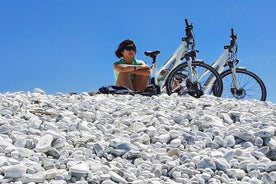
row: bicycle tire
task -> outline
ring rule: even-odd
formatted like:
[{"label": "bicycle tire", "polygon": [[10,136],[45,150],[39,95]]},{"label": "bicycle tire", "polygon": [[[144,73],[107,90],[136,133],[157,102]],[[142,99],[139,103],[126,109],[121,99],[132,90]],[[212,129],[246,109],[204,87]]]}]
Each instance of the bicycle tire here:
[{"label": "bicycle tire", "polygon": [[232,73],[230,69],[228,69],[221,73],[221,77],[223,82],[223,86],[222,93],[221,97],[228,98],[244,99],[247,100],[255,99],[263,101],[267,100],[266,99],[267,93],[265,85],[261,78],[252,72],[251,72],[244,68],[236,68],[236,72],[238,81],[241,87],[242,87],[242,91],[240,90],[239,92],[233,88],[232,79],[231,75]]},{"label": "bicycle tire", "polygon": [[[195,97],[199,97],[204,94],[206,94],[213,95],[218,97],[221,96],[223,83],[221,78],[218,72],[213,68],[209,65],[205,63],[202,61],[193,61],[192,64],[193,70],[196,77],[196,81],[198,81],[198,84],[201,89],[195,89],[193,85],[192,87],[188,80],[188,69],[187,71],[188,66],[187,62],[185,62],[179,65],[174,69],[170,73],[166,81],[166,86],[167,94],[170,95],[176,91],[175,89],[174,91],[175,82],[174,78],[181,78],[182,82],[181,83],[178,87],[180,87],[184,89],[181,93],[183,92]],[[207,81],[212,79],[213,77],[214,82],[212,82],[212,84],[207,85],[208,83]],[[198,94],[201,93],[197,90],[201,90],[202,94]],[[207,74],[209,75],[204,75],[202,78],[203,74]],[[200,75],[202,77],[199,79]]]}]

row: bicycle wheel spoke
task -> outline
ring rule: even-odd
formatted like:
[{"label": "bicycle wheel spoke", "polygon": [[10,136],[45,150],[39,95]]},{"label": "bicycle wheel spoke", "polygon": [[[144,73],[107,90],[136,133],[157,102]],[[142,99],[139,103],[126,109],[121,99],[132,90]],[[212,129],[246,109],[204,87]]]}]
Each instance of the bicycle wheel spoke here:
[{"label": "bicycle wheel spoke", "polygon": [[222,74],[223,86],[223,90],[222,97],[227,98],[245,99],[247,100],[252,99],[254,99],[265,100],[266,96],[266,90],[264,85],[260,78],[251,72],[247,71],[246,69],[242,69],[238,68],[236,71],[236,77],[238,82],[240,86],[240,89],[235,88],[233,82],[232,75],[230,70],[227,71]]},{"label": "bicycle wheel spoke", "polygon": [[[186,63],[184,63],[179,66],[172,71],[169,76],[167,80],[166,88],[169,95],[170,94],[175,92],[183,94],[187,93],[195,97],[199,97],[204,94],[209,94],[217,96],[220,96],[222,89],[221,90],[222,83],[221,79],[219,75],[213,68],[206,64],[202,62],[193,62],[192,64],[191,77],[189,74],[188,67]],[[217,85],[219,86],[215,87],[214,88],[215,84],[214,82],[217,80],[218,81]],[[181,79],[177,81],[172,79],[177,79],[181,78]]]}]

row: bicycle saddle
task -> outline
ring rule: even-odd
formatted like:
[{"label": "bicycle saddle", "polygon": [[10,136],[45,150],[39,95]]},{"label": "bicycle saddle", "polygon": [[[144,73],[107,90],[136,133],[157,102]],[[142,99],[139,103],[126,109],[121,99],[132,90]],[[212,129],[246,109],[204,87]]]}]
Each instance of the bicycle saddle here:
[{"label": "bicycle saddle", "polygon": [[156,58],[156,56],[161,52],[158,50],[154,51],[146,51],[143,53],[147,56],[150,56],[152,58]]}]

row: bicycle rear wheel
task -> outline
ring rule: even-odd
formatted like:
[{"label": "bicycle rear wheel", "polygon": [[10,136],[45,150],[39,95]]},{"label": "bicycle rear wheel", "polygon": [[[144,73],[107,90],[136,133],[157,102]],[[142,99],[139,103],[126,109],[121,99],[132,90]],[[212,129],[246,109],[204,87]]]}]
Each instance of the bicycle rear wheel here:
[{"label": "bicycle rear wheel", "polygon": [[185,62],[181,64],[174,69],[172,71],[169,75],[166,81],[166,89],[169,96],[173,93],[177,93],[181,95],[186,94],[188,94],[197,98],[204,94],[208,94],[216,96],[220,96],[222,92],[222,86],[223,84],[220,76],[218,72],[213,68],[209,65],[201,61],[193,61],[192,64],[192,70],[195,82],[190,81],[189,76],[188,66],[187,62]]},{"label": "bicycle rear wheel", "polygon": [[266,88],[262,80],[255,74],[243,68],[236,68],[236,77],[240,86],[241,86],[241,89],[237,89],[233,84],[232,73],[230,69],[227,70],[221,73],[221,77],[223,82],[223,88],[221,97],[228,98],[244,99],[246,100],[255,99],[263,101],[265,101],[267,95]]}]

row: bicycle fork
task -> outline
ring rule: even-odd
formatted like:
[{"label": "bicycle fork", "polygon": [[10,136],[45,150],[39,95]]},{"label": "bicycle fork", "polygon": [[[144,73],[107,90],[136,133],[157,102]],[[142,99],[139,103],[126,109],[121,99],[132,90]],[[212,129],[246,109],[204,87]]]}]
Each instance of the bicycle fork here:
[{"label": "bicycle fork", "polygon": [[236,68],[234,67],[232,68],[231,69],[231,74],[232,78],[233,86],[234,87],[238,90],[242,89],[241,88],[241,87],[237,79],[236,70]]},{"label": "bicycle fork", "polygon": [[230,67],[231,73],[232,83],[231,92],[233,95],[234,96],[238,99],[244,98],[245,95],[246,97],[246,92],[241,86],[237,77],[236,67],[235,66],[233,61],[229,61],[228,63],[229,69]]},{"label": "bicycle fork", "polygon": [[188,68],[188,76],[189,80],[192,84],[196,82],[194,75],[194,73],[192,67],[192,59],[190,58],[185,62],[187,62]]},{"label": "bicycle fork", "polygon": [[232,84],[231,93],[237,98],[243,98],[246,94],[245,90],[241,87],[237,77],[236,69],[237,68],[233,67],[231,69]]},{"label": "bicycle fork", "polygon": [[188,68],[188,81],[186,81],[186,85],[188,88],[189,94],[197,98],[198,98],[203,95],[203,92],[202,87],[198,81],[198,76],[197,69],[192,66],[193,57],[185,58],[188,60],[186,60]]}]

